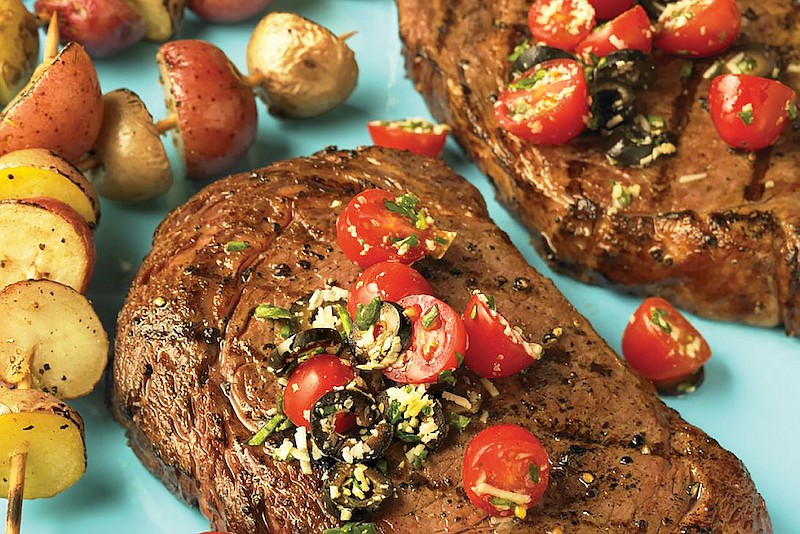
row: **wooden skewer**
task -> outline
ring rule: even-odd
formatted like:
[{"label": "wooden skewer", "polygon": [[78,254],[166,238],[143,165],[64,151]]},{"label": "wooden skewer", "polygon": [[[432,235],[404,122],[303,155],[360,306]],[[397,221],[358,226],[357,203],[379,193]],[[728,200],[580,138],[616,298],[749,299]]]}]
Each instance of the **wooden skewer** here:
[{"label": "wooden skewer", "polygon": [[244,76],[243,80],[245,84],[251,87],[259,87],[265,78],[265,75],[260,71],[256,71],[248,76]]},{"label": "wooden skewer", "polygon": [[[6,534],[19,534],[20,530],[22,515],[22,508],[24,497],[25,476],[27,457],[27,451],[16,453],[10,460],[10,469],[6,523],[5,530]],[[30,377],[29,375],[17,384],[18,389],[30,389]]]},{"label": "wooden skewer", "polygon": [[354,30],[343,34],[337,37],[342,41],[345,41],[351,37],[358,33],[358,32]]},{"label": "wooden skewer", "polygon": [[47,63],[57,56],[60,37],[59,33],[58,18],[57,12],[54,11],[50,19],[44,45],[43,59],[43,63]]},{"label": "wooden skewer", "polygon": [[155,123],[155,127],[158,132],[162,135],[171,130],[177,128],[179,124],[177,115],[169,115],[163,119],[162,119]]}]

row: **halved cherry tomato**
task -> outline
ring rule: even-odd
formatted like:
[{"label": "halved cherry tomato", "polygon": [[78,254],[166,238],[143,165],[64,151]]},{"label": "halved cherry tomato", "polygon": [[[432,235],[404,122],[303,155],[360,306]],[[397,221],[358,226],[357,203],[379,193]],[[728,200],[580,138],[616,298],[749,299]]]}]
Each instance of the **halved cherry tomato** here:
[{"label": "halved cherry tomato", "polygon": [[540,144],[561,144],[575,137],[583,131],[589,116],[589,94],[582,68],[576,61],[569,59],[557,59],[544,62],[517,76],[501,94],[494,106],[494,116],[502,128],[527,141]]},{"label": "halved cherry tomato", "polygon": [[488,298],[481,293],[475,292],[468,303],[463,316],[464,325],[470,342],[466,352],[464,362],[468,368],[480,376],[487,378],[507,377],[527,367],[541,356],[542,346],[525,341],[521,333],[513,329],[506,319],[494,308],[492,299]]},{"label": "halved cherry tomato", "polygon": [[[524,428],[511,424],[502,424],[489,427],[478,433],[470,442],[465,453],[462,473],[464,489],[471,502],[491,515],[500,516],[513,516],[517,507],[522,508],[515,514],[524,517],[524,511],[533,506],[545,492],[549,479],[549,464],[547,452],[536,437]],[[503,492],[509,492],[504,499],[496,494]]]},{"label": "halved cherry tomato", "polygon": [[445,378],[458,367],[460,356],[465,353],[467,346],[467,335],[461,318],[449,305],[431,295],[410,295],[399,300],[398,304],[405,309],[405,313],[412,322],[412,333],[410,345],[394,365],[383,370],[384,375],[395,382],[416,384],[433,383]]},{"label": "halved cherry tomato", "polygon": [[441,154],[450,128],[445,125],[435,124],[423,119],[407,119],[398,121],[372,121],[368,123],[368,129],[374,144],[383,147],[400,149],[424,156],[437,157]]},{"label": "halved cherry tomato", "polygon": [[588,0],[595,10],[596,19],[602,21],[610,20],[616,17],[633,6],[635,0]]},{"label": "halved cherry tomato", "polygon": [[589,0],[535,0],[528,13],[528,25],[535,41],[553,47],[570,51],[587,36],[596,25],[595,12]]},{"label": "halved cherry tomato", "polygon": [[420,205],[419,201],[413,194],[409,193],[396,197],[388,192],[378,189],[368,189],[356,195],[346,206],[337,218],[337,242],[347,258],[361,266],[366,267],[387,260],[410,264],[428,255],[440,259],[447,251],[456,233],[439,230],[425,208]]},{"label": "halved cherry tomato", "polygon": [[644,300],[631,317],[622,337],[622,353],[630,365],[657,386],[677,382],[688,377],[697,371],[711,356],[710,348],[700,333],[666,300],[656,297],[652,297]]},{"label": "halved cherry tomato", "polygon": [[757,150],[770,145],[776,141],[792,117],[796,115],[796,105],[797,97],[795,91],[775,80],[742,74],[727,74],[716,77],[710,84],[708,102],[712,121],[720,136],[726,143],[734,147],[749,150]]},{"label": "halved cherry tomato", "polygon": [[381,262],[365,269],[359,276],[356,281],[350,289],[347,307],[351,316],[355,317],[358,304],[368,305],[377,296],[381,301],[397,302],[404,297],[415,294],[432,294],[433,292],[427,280],[417,271],[411,267],[397,262]]},{"label": "halved cherry tomato", "polygon": [[598,27],[577,46],[575,50],[576,55],[588,61],[592,56],[603,57],[616,50],[629,49],[635,49],[647,53],[651,53],[653,33],[650,22],[646,12],[641,6],[637,5],[605,24]]},{"label": "halved cherry tomato", "polygon": [[741,27],[741,17],[736,0],[683,0],[668,4],[658,19],[654,44],[658,48],[668,53],[690,57],[705,57],[719,53],[729,47],[739,34]]},{"label": "halved cherry tomato", "polygon": [[[339,386],[344,386],[355,378],[355,374],[352,368],[346,365],[336,356],[327,354],[322,354],[313,357],[299,365],[289,378],[284,392],[283,403],[284,413],[295,426],[303,426],[310,430],[308,415],[315,402],[326,393]],[[354,417],[350,414],[338,419],[336,423],[336,432],[344,432],[354,425]]]}]

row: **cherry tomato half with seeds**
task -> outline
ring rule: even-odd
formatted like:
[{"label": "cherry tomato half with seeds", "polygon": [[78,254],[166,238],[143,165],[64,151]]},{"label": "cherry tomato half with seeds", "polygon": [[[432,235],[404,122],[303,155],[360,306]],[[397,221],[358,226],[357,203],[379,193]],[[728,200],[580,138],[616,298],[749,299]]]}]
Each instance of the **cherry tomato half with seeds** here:
[{"label": "cherry tomato half with seeds", "polygon": [[621,14],[612,20],[597,28],[578,45],[575,50],[576,55],[588,61],[594,56],[600,58],[618,50],[629,49],[639,50],[645,53],[650,53],[652,48],[653,31],[647,13],[641,6],[637,5]]},{"label": "cherry tomato half with seeds", "polygon": [[595,12],[589,0],[535,0],[528,13],[528,25],[535,41],[553,47],[570,51],[587,36],[596,25]]},{"label": "cherry tomato half with seeds", "polygon": [[709,111],[714,125],[721,138],[732,147],[749,150],[757,150],[768,146],[775,142],[783,131],[791,118],[796,117],[796,105],[797,97],[795,91],[775,80],[743,74],[728,74],[715,77],[709,88]]},{"label": "cherry tomato half with seeds", "polygon": [[381,262],[365,269],[359,276],[356,281],[350,289],[347,307],[351,316],[355,317],[358,304],[368,305],[376,296],[382,301],[397,302],[404,297],[415,294],[426,294],[431,295],[433,292],[428,282],[418,271],[404,264],[396,262]]},{"label": "cherry tomato half with seeds", "polygon": [[441,154],[450,128],[445,125],[433,124],[423,119],[407,119],[399,121],[372,121],[368,123],[368,130],[374,144],[383,147],[405,150],[422,156],[437,157]]},{"label": "cherry tomato half with seeds", "polygon": [[594,7],[596,19],[600,21],[605,21],[610,20],[616,17],[632,7],[636,0],[589,0],[589,3]]},{"label": "cherry tomato half with seeds", "polygon": [[581,65],[572,59],[556,59],[544,62],[518,75],[501,94],[494,106],[494,116],[502,128],[527,141],[534,143],[551,145],[565,143],[580,134],[584,129],[589,117],[589,93]]},{"label": "cherry tomato half with seeds", "polygon": [[384,375],[395,382],[413,384],[434,383],[438,381],[446,381],[452,372],[459,366],[461,357],[467,349],[467,335],[461,318],[448,304],[430,295],[412,295],[400,299],[398,304],[404,308],[406,316],[411,320],[412,330],[410,346],[399,358],[394,365],[383,370]]},{"label": "cherry tomato half with seeds", "polygon": [[644,300],[631,317],[622,337],[622,353],[630,365],[657,386],[676,382],[688,377],[697,371],[711,356],[710,348],[700,333],[666,300],[656,297],[652,297]]},{"label": "cherry tomato half with seeds", "polygon": [[[352,368],[344,364],[337,356],[326,354],[320,354],[300,364],[290,376],[284,391],[283,404],[284,413],[295,426],[302,426],[309,430],[310,426],[308,415],[315,402],[326,393],[337,387],[346,385],[356,377]],[[336,420],[336,432],[344,432],[353,426],[355,422],[353,414],[349,414]]]},{"label": "cherry tomato half with seeds", "polygon": [[658,48],[672,54],[695,58],[711,56],[727,49],[739,34],[741,27],[741,17],[736,0],[684,0],[680,2],[668,3],[658,19],[654,44]]},{"label": "cherry tomato half with seeds", "polygon": [[481,377],[490,378],[507,377],[524,369],[540,358],[543,350],[540,344],[526,342],[521,333],[513,329],[506,319],[494,308],[493,300],[478,292],[474,292],[462,317],[470,341],[465,356],[464,362],[467,367]]},{"label": "cherry tomato half with seeds", "polygon": [[438,229],[427,210],[413,194],[409,193],[397,196],[379,189],[367,189],[356,195],[344,208],[337,219],[337,241],[346,257],[363,268],[387,260],[410,264],[429,255],[437,259],[443,256],[455,237],[455,233]]},{"label": "cherry tomato half with seeds", "polygon": [[543,495],[547,487],[549,479],[549,464],[547,452],[536,437],[521,426],[510,424],[502,424],[488,427],[477,434],[470,442],[466,449],[462,471],[464,490],[472,503],[493,516],[525,516],[524,511],[533,506]]}]

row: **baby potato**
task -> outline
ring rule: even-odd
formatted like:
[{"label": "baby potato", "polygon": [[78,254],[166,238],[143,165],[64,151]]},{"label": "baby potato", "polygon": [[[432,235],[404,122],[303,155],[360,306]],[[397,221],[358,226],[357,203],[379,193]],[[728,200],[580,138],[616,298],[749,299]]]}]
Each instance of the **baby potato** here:
[{"label": "baby potato", "polygon": [[319,115],[337,106],[346,100],[355,88],[358,77],[358,68],[353,51],[342,40],[324,27],[298,15],[289,13],[273,12],[264,17],[253,31],[246,52],[246,60],[250,74],[263,77],[256,91],[266,103],[271,114],[293,118],[305,118]]},{"label": "baby potato", "polygon": [[44,197],[56,199],[70,206],[84,218],[91,228],[96,227],[99,216],[99,203],[93,186],[76,167],[53,152],[43,148],[33,148],[14,151],[0,157],[0,200],[18,198]]},{"label": "baby potato", "polygon": [[38,66],[30,82],[8,105],[0,115],[0,155],[19,149],[39,147],[52,150],[71,162],[76,163],[91,148],[101,127],[103,108],[99,80],[91,59],[82,46],[72,42],[66,45],[55,58]]},{"label": "baby potato", "polygon": [[87,174],[100,195],[111,200],[122,202],[137,202],[157,197],[167,192],[172,184],[172,175],[169,160],[151,115],[138,95],[127,89],[119,89],[103,95],[104,107],[103,124],[94,148],[95,155],[100,159],[101,166],[88,170]]},{"label": "baby potato", "polygon": [[52,396],[36,390],[11,390],[0,387],[0,497],[8,498],[11,460],[17,454],[27,453],[25,475],[24,498],[49,498],[68,488],[80,479],[86,470],[86,459],[83,421],[79,414],[69,406]]},{"label": "baby potato", "polygon": [[35,17],[26,9],[21,0],[0,0],[0,106],[4,106],[11,101],[27,82],[36,65],[39,49],[39,40],[38,27]]},{"label": "baby potato", "polygon": [[159,42],[167,41],[178,32],[182,24],[184,9],[188,0],[129,0],[132,7],[140,14],[144,21],[147,28],[145,37],[149,40]]},{"label": "baby potato", "polygon": [[7,316],[14,316],[14,320],[0,321],[0,380],[8,385],[28,385],[63,399],[78,398],[91,392],[99,381],[107,364],[109,344],[108,337],[92,305],[84,295],[64,285],[48,280],[26,280],[9,285],[0,291],[0,310]]}]

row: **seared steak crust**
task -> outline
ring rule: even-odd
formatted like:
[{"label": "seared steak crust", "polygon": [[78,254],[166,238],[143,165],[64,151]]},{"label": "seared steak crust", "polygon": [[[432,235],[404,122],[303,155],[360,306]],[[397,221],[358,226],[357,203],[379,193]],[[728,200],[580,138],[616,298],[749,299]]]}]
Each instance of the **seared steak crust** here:
[{"label": "seared steak crust", "polygon": [[[516,422],[530,429],[541,439],[553,463],[550,487],[522,523],[493,525],[483,513],[469,503],[461,486],[461,465],[466,442],[486,425],[475,418],[464,433],[451,432],[442,450],[432,455],[421,470],[398,469],[403,450],[394,444],[388,459],[398,492],[375,520],[381,533],[440,532],[771,532],[766,508],[741,462],[701,431],[687,423],[658,399],[652,387],[632,373],[549,281],[532,269],[490,218],[479,192],[439,161],[372,147],[355,151],[328,150],[306,159],[294,159],[213,183],[169,215],[156,232],[153,247],[138,274],[119,317],[115,348],[113,412],[127,429],[131,444],[148,467],[187,502],[197,503],[216,528],[239,533],[317,533],[336,523],[322,509],[319,474],[304,476],[297,465],[274,461],[262,448],[245,444],[279,396],[280,387],[263,362],[276,336],[272,323],[253,319],[253,309],[262,302],[285,307],[331,280],[347,288],[359,271],[335,246],[335,219],[343,204],[365,187],[379,187],[400,194],[411,190],[427,202],[441,227],[458,231],[457,239],[443,260],[417,264],[437,293],[460,311],[475,287],[494,295],[500,312],[536,339],[542,339],[559,326],[564,332],[527,373],[494,382],[502,394],[494,399],[484,392],[488,423]],[[246,241],[252,246],[242,251],[224,252],[228,241]]]},{"label": "seared steak crust", "polygon": [[[688,310],[709,317],[766,326],[784,325],[788,333],[800,336],[800,182],[796,172],[800,165],[799,132],[788,129],[776,144],[752,157],[729,149],[717,134],[703,105],[710,81],[703,76],[713,60],[695,61],[691,77],[681,75],[686,60],[654,54],[659,77],[650,90],[638,93],[637,104],[644,114],[660,115],[678,137],[676,158],[662,158],[647,169],[615,168],[606,161],[599,136],[584,136],[562,146],[533,146],[500,129],[493,117],[493,101],[510,78],[508,55],[528,35],[526,16],[531,0],[397,0],[407,70],[436,118],[451,125],[456,139],[496,185],[499,199],[531,229],[538,251],[556,268],[583,280],[641,294],[658,294]],[[796,68],[800,61],[800,7],[792,0],[739,0],[744,27],[738,43],[765,43],[780,56],[785,74],[782,81],[799,90]],[[612,183],[641,187],[641,192],[626,209],[613,209]]]}]

